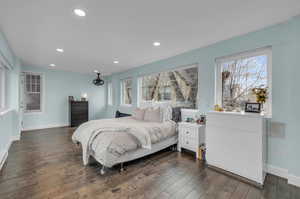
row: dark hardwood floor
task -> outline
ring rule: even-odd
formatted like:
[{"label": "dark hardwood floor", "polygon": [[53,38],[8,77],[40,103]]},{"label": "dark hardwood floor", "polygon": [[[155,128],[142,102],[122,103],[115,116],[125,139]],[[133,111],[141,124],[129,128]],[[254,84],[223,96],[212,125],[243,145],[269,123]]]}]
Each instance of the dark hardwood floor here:
[{"label": "dark hardwood floor", "polygon": [[300,192],[299,188],[288,185],[286,180],[270,175],[267,176],[266,183],[262,190],[207,168],[199,161],[195,161],[192,155],[185,153],[179,153],[166,150],[142,159],[126,164],[126,170],[120,174],[117,167],[109,170],[106,175],[100,176],[100,166],[96,163],[86,167],[82,166],[81,154],[81,150],[71,142],[71,137],[73,130],[69,128],[57,128],[51,129],[27,132],[22,133],[22,137],[20,142],[14,142],[10,150],[7,163],[2,170],[0,176],[0,199],[12,198],[29,199],[46,198],[68,198],[72,199],[81,198],[103,198],[107,199],[116,198],[153,198],[191,199],[195,198],[202,199],[300,199]]}]

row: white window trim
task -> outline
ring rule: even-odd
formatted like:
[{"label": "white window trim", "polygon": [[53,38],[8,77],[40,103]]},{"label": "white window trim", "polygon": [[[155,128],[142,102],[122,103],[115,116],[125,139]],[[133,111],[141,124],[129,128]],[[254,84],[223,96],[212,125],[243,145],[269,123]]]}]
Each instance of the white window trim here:
[{"label": "white window trim", "polygon": [[112,83],[110,80],[107,84],[107,105],[109,106],[113,106],[114,102],[113,101],[113,88]]},{"label": "white window trim", "polygon": [[216,66],[215,75],[215,104],[218,104],[222,106],[222,86],[221,63],[227,62],[236,59],[245,59],[251,57],[263,55],[267,55],[268,59],[267,66],[267,79],[268,95],[268,99],[266,104],[267,116],[271,117],[272,115],[272,46],[267,46],[269,47],[265,47],[253,50],[240,53],[229,56],[222,57],[218,58],[215,59]]},{"label": "white window trim", "polygon": [[[132,104],[133,102],[130,104],[126,104],[123,99],[124,92],[122,91],[124,91],[123,88],[124,87],[123,82],[130,79],[132,80],[132,84],[133,83],[133,78],[131,77],[127,77],[129,78],[121,79],[120,84],[121,84],[120,87],[120,93],[121,91],[120,95],[121,99],[120,100],[120,105],[124,107],[131,107],[134,105]],[[132,86],[134,85],[130,85]]]},{"label": "white window trim", "polygon": [[[189,64],[172,68],[168,70],[163,70],[158,72],[148,73],[150,74],[145,74],[138,76],[138,82],[137,87],[138,85],[137,94],[137,106],[140,107],[142,103],[153,102],[152,100],[142,100],[142,95],[141,97],[142,91],[142,86],[141,88],[142,82],[143,77],[144,77],[152,75],[156,75],[160,73],[167,72],[171,72],[179,70],[183,70],[196,67],[198,68],[198,80],[197,91],[196,108],[198,108],[199,104],[199,96],[200,86],[199,88],[200,82],[199,83],[200,77],[200,72],[199,64],[197,63],[191,63],[193,64]],[[161,102],[163,102],[162,100]],[[166,102],[165,100],[164,102]]]},{"label": "white window trim", "polygon": [[43,114],[44,113],[46,101],[44,100],[46,99],[45,96],[45,77],[44,73],[40,72],[24,71],[22,73],[24,76],[25,77],[26,74],[39,75],[41,76],[41,84],[42,84],[40,88],[41,107],[41,109],[37,111],[30,111],[26,110],[26,98],[25,94],[26,84],[25,80],[27,80],[24,77],[23,87],[24,103],[24,114],[29,115],[39,114]]},{"label": "white window trim", "polygon": [[6,106],[6,100],[7,92],[6,88],[7,74],[6,69],[0,65],[0,69],[1,71],[0,75],[1,75],[0,79],[1,81],[0,86],[1,86],[0,90],[1,94],[1,98],[0,111],[1,113],[6,111],[7,107]]}]

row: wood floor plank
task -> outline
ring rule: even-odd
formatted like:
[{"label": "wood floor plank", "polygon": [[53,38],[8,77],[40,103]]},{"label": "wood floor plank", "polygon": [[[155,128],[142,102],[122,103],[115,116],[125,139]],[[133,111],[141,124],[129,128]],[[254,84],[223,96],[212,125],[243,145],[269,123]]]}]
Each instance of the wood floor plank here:
[{"label": "wood floor plank", "polygon": [[276,199],[289,199],[290,197],[290,193],[289,191],[285,191],[289,189],[289,185],[287,184],[287,180],[282,178],[278,178],[277,183],[277,190]]},{"label": "wood floor plank", "polygon": [[82,153],[81,148],[71,142],[71,137],[74,129],[68,128],[56,128],[52,129],[24,132],[21,137],[21,141],[13,143],[10,149],[7,162],[0,173],[0,199],[43,199],[47,198],[56,199],[75,199],[79,198],[92,199],[152,199],[156,198],[177,199],[256,199],[300,199],[300,193],[299,188],[287,184],[287,180],[270,175],[267,176],[264,188],[261,190],[215,171],[208,168],[200,161],[196,161],[192,154],[174,152],[167,149],[157,153],[126,164],[126,171],[119,173],[118,166],[108,170],[104,176],[100,175],[100,166],[97,162],[87,166],[83,166],[82,161]]},{"label": "wood floor plank", "polygon": [[236,189],[233,193],[230,199],[244,199],[247,195],[251,187],[251,185],[249,185],[243,182],[239,182]]},{"label": "wood floor plank", "polygon": [[262,198],[265,199],[276,199],[278,192],[277,187],[278,181],[278,177],[277,177],[273,175],[268,175],[267,177],[266,175],[266,180],[264,181],[266,181],[263,192],[262,193]]},{"label": "wood floor plank", "polygon": [[260,199],[262,194],[262,190],[256,187],[250,187],[250,188],[247,195],[245,199]]}]

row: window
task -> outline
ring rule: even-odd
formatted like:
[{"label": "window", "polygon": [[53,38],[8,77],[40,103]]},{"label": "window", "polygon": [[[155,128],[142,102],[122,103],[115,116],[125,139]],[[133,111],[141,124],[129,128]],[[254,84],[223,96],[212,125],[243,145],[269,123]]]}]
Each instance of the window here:
[{"label": "window", "polygon": [[108,97],[107,101],[108,105],[113,105],[112,98],[112,82],[108,82],[107,87],[107,97]]},{"label": "window", "polygon": [[267,89],[268,96],[266,102],[263,109],[271,115],[271,48],[265,48],[259,50],[225,58],[217,59],[217,94],[216,92],[217,99],[216,103],[222,105],[223,108],[228,111],[240,111],[244,110],[245,104],[247,102],[256,102],[256,96],[253,92],[253,89],[260,88]]},{"label": "window", "polygon": [[196,108],[197,104],[198,82],[198,67],[195,65],[187,67],[181,69],[177,69],[173,71],[163,72],[146,76],[141,77],[139,81],[139,97],[141,103],[149,101],[164,102],[170,102],[174,107],[178,106]]},{"label": "window", "polygon": [[6,73],[5,69],[1,67],[1,64],[0,67],[0,110],[6,109],[5,108],[5,100],[6,92],[5,94],[6,90],[6,83],[5,85],[6,79]]},{"label": "window", "polygon": [[121,104],[124,105],[131,105],[132,103],[132,79],[130,78],[126,79],[121,81]]},{"label": "window", "polygon": [[25,86],[24,90],[25,104],[25,112],[41,112],[42,110],[42,76],[41,74],[26,72],[25,75]]}]

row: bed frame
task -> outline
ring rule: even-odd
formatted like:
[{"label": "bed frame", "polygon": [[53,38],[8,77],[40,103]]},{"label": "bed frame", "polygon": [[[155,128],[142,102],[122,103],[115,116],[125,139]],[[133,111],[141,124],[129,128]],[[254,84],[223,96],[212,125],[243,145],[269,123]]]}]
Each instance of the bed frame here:
[{"label": "bed frame", "polygon": [[[176,150],[176,146],[178,141],[178,136],[176,135],[177,136],[173,136],[162,141],[152,145],[152,149],[151,150],[149,149],[140,148],[136,150],[129,152],[128,152],[121,156],[117,162],[114,165],[120,164],[121,165],[120,172],[124,171],[123,163],[138,159],[157,152],[172,146],[175,146],[171,148],[174,150]],[[94,159],[102,165],[102,167],[100,171],[101,175],[104,175],[106,172],[106,168],[101,161],[94,156],[93,157]]]}]

